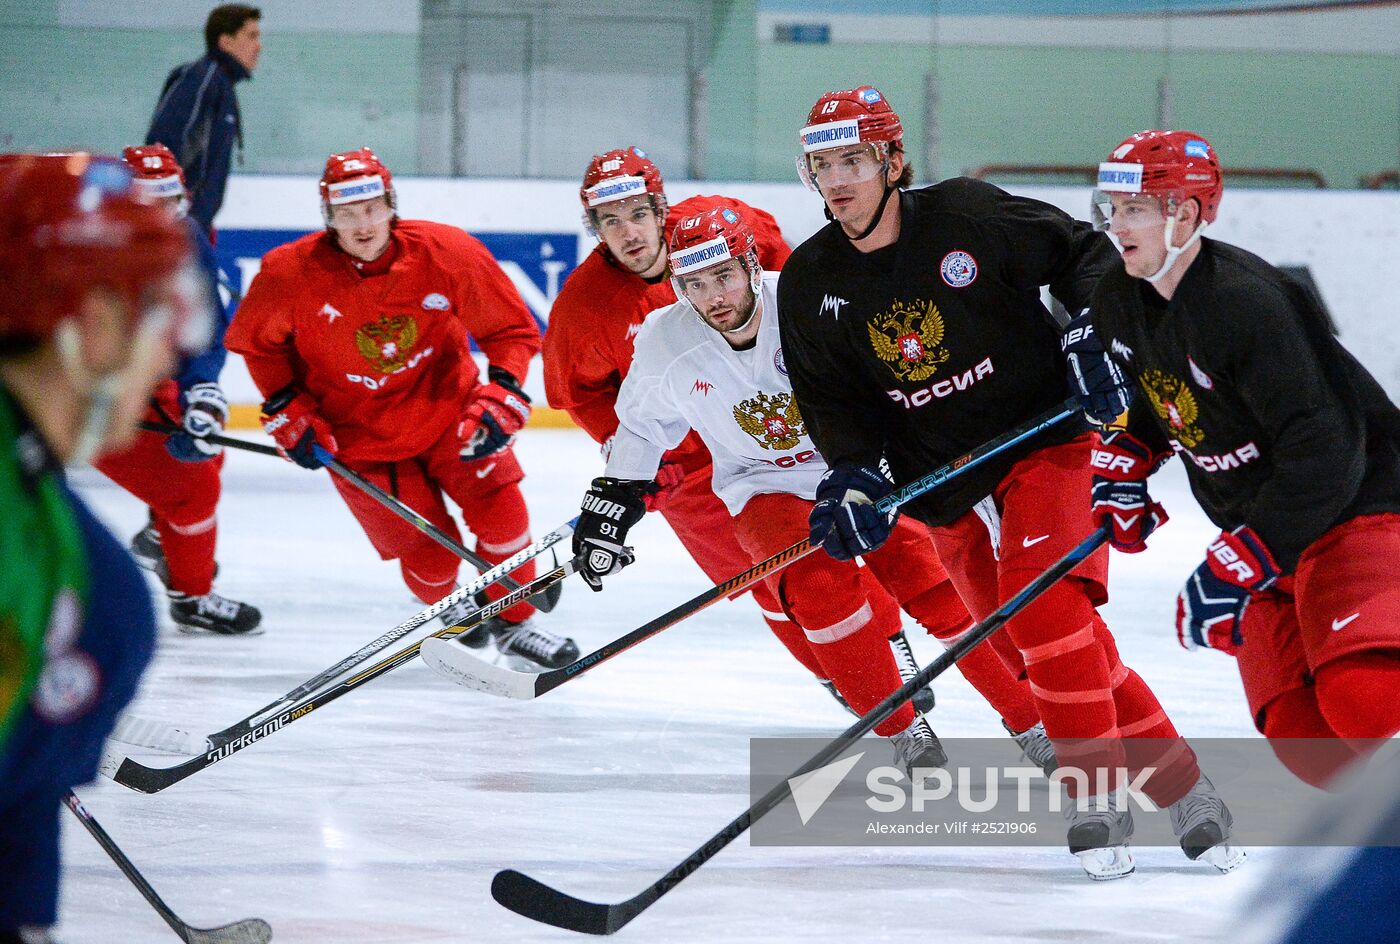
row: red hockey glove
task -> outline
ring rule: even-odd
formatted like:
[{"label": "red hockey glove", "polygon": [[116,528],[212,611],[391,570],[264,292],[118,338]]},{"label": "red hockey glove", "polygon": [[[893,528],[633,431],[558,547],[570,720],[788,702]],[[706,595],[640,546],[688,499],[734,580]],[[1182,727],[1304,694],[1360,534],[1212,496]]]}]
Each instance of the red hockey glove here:
[{"label": "red hockey glove", "polygon": [[1241,622],[1251,595],[1266,590],[1276,582],[1282,570],[1260,537],[1247,526],[1240,526],[1232,532],[1223,532],[1208,548],[1205,560],[1188,579],[1178,598],[1176,623],[1179,643],[1188,650],[1203,646],[1234,654],[1243,643]]},{"label": "red hockey glove", "polygon": [[662,461],[654,480],[643,495],[646,512],[657,511],[664,507],[672,494],[679,486],[685,477],[684,471],[678,463]]},{"label": "red hockey glove", "polygon": [[1153,501],[1148,493],[1147,480],[1151,473],[1169,458],[1169,454],[1153,454],[1150,448],[1131,435],[1123,432],[1104,433],[1091,453],[1092,481],[1092,514],[1096,525],[1108,531],[1112,546],[1125,553],[1136,553],[1146,549],[1145,541],[1156,528],[1169,519],[1161,505]]},{"label": "red hockey glove", "polygon": [[274,394],[263,404],[261,420],[264,431],[272,436],[284,457],[307,469],[319,469],[324,465],[314,452],[317,445],[334,456],[338,448],[330,427],[316,412],[316,405],[311,398],[288,387]]},{"label": "red hockey glove", "polygon": [[463,462],[470,462],[484,458],[508,447],[531,416],[531,401],[511,375],[504,371],[492,368],[488,373],[491,382],[477,387],[458,427],[458,437],[461,444],[460,457]]}]

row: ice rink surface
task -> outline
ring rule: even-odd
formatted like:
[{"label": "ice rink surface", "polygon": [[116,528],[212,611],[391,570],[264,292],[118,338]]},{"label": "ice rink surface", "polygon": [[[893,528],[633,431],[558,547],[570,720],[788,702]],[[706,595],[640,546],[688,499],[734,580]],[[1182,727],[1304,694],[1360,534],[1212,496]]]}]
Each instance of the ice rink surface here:
[{"label": "ice rink surface", "polygon": [[[173,908],[189,923],[205,927],[255,915],[270,921],[278,944],[410,944],[581,939],[504,911],[489,896],[490,879],[499,868],[514,867],[585,899],[616,902],[639,892],[748,806],[749,737],[835,735],[851,721],[772,638],[749,598],[713,607],[536,702],[512,702],[457,688],[414,661],[157,795],[140,795],[105,780],[76,792]],[[1225,940],[1274,851],[1253,849],[1245,868],[1224,877],[1168,848],[1137,849],[1137,874],[1114,883],[1092,884],[1064,849],[753,849],[741,838],[621,932],[619,938],[644,942],[917,941],[1040,944]],[[275,459],[230,451],[220,512],[218,591],[262,607],[266,633],[249,639],[184,635],[163,614],[159,649],[133,710],[205,734],[238,720],[421,609],[400,581],[397,564],[380,562],[326,478]],[[1108,618],[1125,661],[1143,674],[1187,736],[1254,736],[1232,659],[1215,653],[1181,651],[1172,626],[1176,592],[1215,532],[1190,497],[1178,462],[1153,480],[1172,517],[1147,554],[1114,557]],[[596,595],[573,579],[547,625],[574,636],[587,653],[708,586],[658,515],[632,530],[640,560]],[[59,939],[68,944],[125,944],[176,940],[98,847],[65,812],[65,878]],[[595,445],[578,431],[530,430],[517,442],[536,536],[569,519],[600,464]],[[945,737],[1004,736],[995,714],[955,672],[938,680],[934,727]],[[74,476],[80,491],[124,540],[144,523],[143,506],[94,472]],[[909,632],[922,663],[940,651],[928,636]],[[131,749],[144,762],[164,767],[178,758]]]}]

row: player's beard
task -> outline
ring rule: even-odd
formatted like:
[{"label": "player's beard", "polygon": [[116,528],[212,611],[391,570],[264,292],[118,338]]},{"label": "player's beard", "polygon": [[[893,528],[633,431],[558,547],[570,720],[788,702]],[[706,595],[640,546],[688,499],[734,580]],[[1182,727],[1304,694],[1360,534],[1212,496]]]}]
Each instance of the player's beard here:
[{"label": "player's beard", "polygon": [[655,267],[663,250],[663,245],[659,243],[652,247],[648,251],[644,250],[641,254],[634,257],[626,255],[627,249],[619,259],[628,270],[640,276],[646,273]]}]

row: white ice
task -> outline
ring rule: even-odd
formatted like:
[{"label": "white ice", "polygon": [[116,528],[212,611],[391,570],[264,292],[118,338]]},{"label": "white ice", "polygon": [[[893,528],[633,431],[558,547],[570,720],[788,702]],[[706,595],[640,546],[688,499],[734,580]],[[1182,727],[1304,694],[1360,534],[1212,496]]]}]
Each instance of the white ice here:
[{"label": "white ice", "polygon": [[[489,898],[490,877],[502,867],[517,868],[587,900],[617,901],[637,893],[746,808],[749,737],[835,734],[850,720],[772,638],[748,599],[711,608],[535,702],[506,701],[454,687],[415,661],[161,793],[146,797],[104,780],[77,793],[175,910],[197,927],[258,915],[272,923],[278,944],[425,944],[429,942],[566,941],[576,936],[517,917]],[[1137,849],[1137,874],[1119,882],[1092,884],[1064,849],[753,849],[741,838],[620,933],[630,941],[743,941],[1153,942],[1221,939],[1273,852],[1257,849],[1244,869],[1222,877],[1169,848]],[[219,592],[262,607],[266,634],[238,639],[181,635],[163,614],[160,647],[133,711],[204,733],[238,720],[420,609],[401,583],[396,565],[379,561],[324,474],[248,453],[229,453],[220,508]],[[1233,661],[1217,653],[1181,651],[1172,624],[1176,591],[1214,532],[1189,495],[1178,463],[1153,481],[1173,517],[1145,555],[1115,557],[1107,616],[1125,660],[1149,681],[1185,735],[1254,736]],[[549,623],[591,650],[704,589],[707,582],[657,515],[633,531],[640,560],[596,595],[572,581]],[[165,942],[175,937],[66,813],[61,940],[70,944]],[[536,535],[568,519],[600,463],[595,446],[577,431],[531,430],[517,443]],[[954,673],[937,682],[936,728],[943,736],[1004,736],[993,711]],[[75,478],[97,511],[125,540],[145,521],[139,503],[93,472]],[[913,640],[922,660],[939,650],[923,635]],[[163,766],[177,758],[135,751],[145,762]]]}]

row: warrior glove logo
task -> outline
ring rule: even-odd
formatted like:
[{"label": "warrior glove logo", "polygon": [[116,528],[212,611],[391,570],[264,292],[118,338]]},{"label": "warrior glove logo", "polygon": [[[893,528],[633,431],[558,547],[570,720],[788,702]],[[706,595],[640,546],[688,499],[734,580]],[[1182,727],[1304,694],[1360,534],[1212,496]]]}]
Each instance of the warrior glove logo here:
[{"label": "warrior glove logo", "polygon": [[403,367],[418,339],[418,326],[410,316],[399,316],[395,317],[381,316],[377,321],[364,324],[355,332],[355,341],[361,355],[374,366],[379,373],[389,374]]},{"label": "warrior glove logo", "polygon": [[615,521],[621,520],[625,510],[621,504],[612,501],[595,495],[590,494],[585,496],[582,505],[582,510],[591,513],[597,514]]},{"label": "warrior glove logo", "polygon": [[1140,384],[1158,417],[1169,427],[1171,436],[1188,449],[1194,449],[1205,439],[1205,432],[1195,425],[1199,415],[1199,409],[1194,395],[1185,382],[1161,370],[1148,370],[1141,375]]},{"label": "warrior glove logo", "polygon": [[888,313],[878,316],[866,326],[875,355],[887,364],[900,381],[914,383],[926,380],[937,372],[938,367],[949,359],[950,353],[941,346],[945,332],[944,322],[936,306],[930,301],[918,300],[911,303],[895,302]]},{"label": "warrior glove logo", "polygon": [[783,451],[797,446],[806,434],[805,425],[795,401],[789,393],[779,393],[772,396],[760,392],[757,397],[745,400],[733,408],[733,415],[740,428],[755,439],[762,448]]}]

